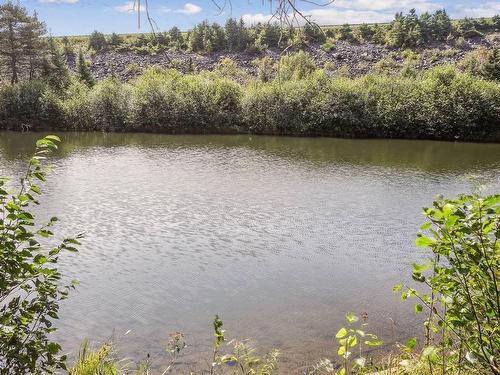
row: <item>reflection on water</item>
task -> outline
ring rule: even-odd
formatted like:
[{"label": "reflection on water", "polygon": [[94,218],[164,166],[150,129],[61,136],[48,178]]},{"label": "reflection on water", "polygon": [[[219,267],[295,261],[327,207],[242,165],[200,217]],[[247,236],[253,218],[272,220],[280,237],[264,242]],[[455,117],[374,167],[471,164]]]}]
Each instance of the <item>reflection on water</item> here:
[{"label": "reflection on water", "polygon": [[[137,134],[63,133],[61,149],[54,161],[55,173],[47,185],[41,215],[47,217],[57,214],[63,220],[58,233],[73,234],[85,229],[86,238],[79,254],[67,256],[62,263],[65,273],[82,281],[76,292],[62,306],[59,336],[67,349],[73,351],[84,337],[104,340],[113,336],[123,354],[139,359],[147,353],[161,354],[170,331],[184,331],[191,346],[185,359],[190,363],[201,361],[196,352],[211,346],[211,320],[216,312],[224,318],[228,337],[251,337],[263,348],[279,347],[283,352],[282,373],[298,372],[304,364],[333,353],[333,338],[346,311],[369,312],[371,329],[389,341],[406,338],[416,324],[410,304],[401,304],[390,288],[409,274],[409,265],[424,255],[413,247],[413,238],[422,220],[420,209],[439,193],[450,195],[469,189],[465,176],[479,174],[497,192],[500,185],[500,145],[386,140],[355,140],[234,136],[180,136]],[[39,134],[20,134],[4,132],[0,134],[0,175],[18,176]]]}]

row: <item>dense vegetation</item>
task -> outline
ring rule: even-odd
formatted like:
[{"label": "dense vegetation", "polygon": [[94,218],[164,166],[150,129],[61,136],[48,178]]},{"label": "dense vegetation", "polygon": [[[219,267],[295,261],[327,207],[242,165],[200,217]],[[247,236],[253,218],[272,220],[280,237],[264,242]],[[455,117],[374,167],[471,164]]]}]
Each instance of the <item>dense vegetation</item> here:
[{"label": "dense vegetation", "polygon": [[122,36],[114,34],[108,37],[97,31],[91,34],[88,40],[88,47],[97,52],[109,49],[120,51],[132,51],[142,54],[152,54],[173,49],[205,53],[221,51],[232,52],[250,52],[261,51],[271,48],[282,48],[293,46],[300,49],[311,43],[325,43],[325,47],[338,40],[354,43],[378,43],[397,48],[416,47],[435,42],[449,41],[461,44],[464,38],[483,37],[488,33],[500,30],[500,15],[487,19],[467,19],[452,21],[444,10],[418,15],[414,9],[407,14],[398,13],[390,24],[360,25],[352,26],[348,24],[332,27],[320,27],[314,24],[307,23],[301,28],[290,27],[283,29],[278,24],[268,23],[260,23],[252,27],[246,27],[243,20],[228,19],[224,26],[214,23],[202,22],[186,33],[181,33],[178,28],[174,27],[168,31],[154,34],[145,34]]},{"label": "dense vegetation", "polygon": [[60,82],[52,83],[40,80],[24,81],[16,85],[0,86],[0,128],[21,130],[47,128],[68,130],[137,131],[176,133],[246,133],[288,135],[320,135],[354,137],[385,137],[477,140],[496,141],[500,140],[500,84],[459,72],[453,67],[437,67],[417,77],[400,76],[370,75],[354,79],[338,76],[330,77],[316,67],[303,52],[283,57],[279,65],[281,73],[269,81],[266,77],[272,73],[262,72],[263,80],[249,79],[241,83],[236,78],[242,73],[228,60],[215,72],[204,72],[197,74],[182,74],[175,70],[152,68],[135,80],[127,83],[111,78],[90,86],[73,78],[60,87]]},{"label": "dense vegetation", "polygon": [[[277,63],[267,57],[255,61],[259,77],[251,77],[228,58],[221,61],[213,72],[202,71],[183,74],[174,69],[169,70],[153,67],[133,81],[125,83],[114,77],[96,83],[82,49],[76,55],[67,37],[60,43],[50,38],[41,38],[46,27],[20,6],[9,3],[0,6],[0,23],[2,64],[10,79],[0,83],[0,129],[32,130],[46,128],[69,130],[134,131],[178,133],[241,133],[359,137],[393,137],[498,141],[500,137],[500,54],[498,49],[475,51],[467,56],[460,69],[445,65],[423,72],[415,68],[417,58],[410,52],[406,53],[407,61],[397,77],[388,75],[382,63],[373,73],[353,79],[343,76],[341,70],[333,75],[317,67],[309,55],[301,51],[285,54]],[[361,25],[355,34],[347,25],[325,31],[308,24],[302,29],[283,30],[275,25],[259,25],[254,28],[245,28],[243,23],[230,19],[223,28],[203,22],[185,36],[175,27],[166,34],[157,34],[153,40],[159,44],[162,40],[168,48],[188,48],[195,51],[224,50],[242,51],[259,46],[276,46],[288,38],[304,37],[306,41],[323,42],[333,31],[335,38],[350,40],[356,35],[370,41],[382,32],[384,42],[397,46],[414,46],[436,40],[488,30],[498,26],[498,16],[488,20],[452,22],[444,11],[417,16],[413,10],[407,15],[398,14],[390,25]],[[115,33],[109,39],[95,31],[89,38],[89,47],[96,51],[108,48],[123,48],[127,43]],[[71,55],[76,61],[76,71],[70,71],[66,62]],[[147,37],[140,36],[135,43]]]}]

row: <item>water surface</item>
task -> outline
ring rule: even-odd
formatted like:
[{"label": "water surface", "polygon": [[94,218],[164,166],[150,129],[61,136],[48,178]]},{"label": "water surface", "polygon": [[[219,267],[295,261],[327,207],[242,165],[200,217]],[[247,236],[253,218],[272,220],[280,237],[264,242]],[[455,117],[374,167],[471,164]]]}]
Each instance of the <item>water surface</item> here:
[{"label": "water surface", "polygon": [[[250,338],[265,350],[277,347],[283,352],[282,373],[300,372],[304,365],[334,354],[334,337],[346,311],[368,312],[371,329],[389,342],[408,338],[417,328],[411,305],[400,301],[391,291],[392,285],[408,278],[412,264],[426,255],[414,247],[414,237],[422,221],[421,207],[430,204],[437,194],[453,195],[469,189],[468,175],[478,175],[489,185],[489,191],[500,191],[500,145],[388,140],[343,140],[339,139],[238,136],[184,136],[133,134],[63,133],[61,150],[53,159],[54,168],[39,213],[46,218],[56,215],[62,219],[57,233],[68,236],[85,230],[86,238],[79,254],[64,256],[62,267],[67,276],[79,279],[81,284],[61,308],[58,337],[71,353],[85,337],[102,342],[113,337],[122,355],[141,360],[148,352],[159,362],[170,331],[184,331],[190,344],[184,360],[191,366],[208,363],[211,339],[211,322],[216,312],[223,318],[228,338]],[[0,138],[0,175],[19,176],[40,134],[1,133]]]}]

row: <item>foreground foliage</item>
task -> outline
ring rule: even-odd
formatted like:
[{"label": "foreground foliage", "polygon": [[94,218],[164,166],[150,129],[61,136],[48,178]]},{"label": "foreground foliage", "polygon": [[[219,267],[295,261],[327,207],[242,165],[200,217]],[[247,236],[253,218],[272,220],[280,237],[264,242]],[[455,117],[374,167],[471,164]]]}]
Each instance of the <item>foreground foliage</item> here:
[{"label": "foreground foliage", "polygon": [[[422,292],[412,288],[406,288],[401,296],[405,299],[410,297],[418,298],[419,302],[415,307],[417,314],[428,309],[428,315],[425,321],[426,329],[426,345],[424,352],[430,367],[438,366],[445,371],[448,362],[455,362],[462,366],[478,369],[500,375],[500,241],[500,195],[495,195],[484,198],[478,195],[462,195],[454,199],[441,199],[435,202],[433,206],[424,210],[428,222],[421,228],[429,232],[430,236],[418,235],[417,246],[431,249],[433,253],[430,263],[422,265],[414,264],[413,279],[425,285],[429,291]],[[457,357],[451,361],[449,357]]]},{"label": "foreground foliage", "polygon": [[0,353],[0,374],[36,374],[50,372],[57,368],[65,368],[65,356],[59,356],[61,346],[49,338],[49,334],[55,331],[52,321],[58,318],[59,301],[66,297],[73,284],[65,285],[57,266],[59,256],[62,252],[75,251],[79,243],[77,238],[64,239],[58,246],[48,246],[46,239],[53,236],[51,229],[57,221],[56,217],[51,218],[48,223],[36,229],[35,217],[31,212],[31,205],[38,204],[37,197],[41,192],[38,182],[46,180],[46,170],[42,165],[45,155],[54,150],[59,139],[55,136],[48,136],[37,142],[37,151],[29,163],[25,176],[21,178],[19,191],[11,195],[6,189],[7,178],[0,178]]}]

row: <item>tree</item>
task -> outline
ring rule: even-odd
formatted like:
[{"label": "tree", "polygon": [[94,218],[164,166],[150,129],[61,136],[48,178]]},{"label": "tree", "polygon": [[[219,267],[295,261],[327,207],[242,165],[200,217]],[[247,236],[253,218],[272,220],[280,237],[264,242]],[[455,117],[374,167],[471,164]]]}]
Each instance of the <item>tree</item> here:
[{"label": "tree", "polygon": [[349,24],[343,24],[338,30],[338,39],[342,41],[352,42],[354,39],[353,32],[352,34],[352,29]]},{"label": "tree", "polygon": [[95,84],[95,80],[90,69],[89,65],[84,56],[82,49],[80,49],[78,54],[77,67],[78,78],[88,86],[91,87]]},{"label": "tree", "polygon": [[366,24],[364,22],[357,30],[357,38],[364,42],[371,42],[375,33],[375,30]]},{"label": "tree", "polygon": [[107,49],[108,45],[107,41],[104,34],[100,32],[96,31],[94,31],[90,36],[88,41],[89,47],[90,48],[97,52]]},{"label": "tree", "polygon": [[411,9],[407,15],[403,15],[402,13],[397,13],[386,36],[386,41],[389,46],[400,48],[408,48],[420,46],[424,41],[424,37],[420,21],[415,9]]},{"label": "tree", "polygon": [[324,43],[326,40],[326,36],[319,26],[312,24],[308,22],[304,26],[302,30],[303,33],[306,41],[309,42],[320,43]]},{"label": "tree", "polygon": [[109,44],[114,47],[117,47],[123,43],[123,38],[114,32],[113,32],[110,38]]},{"label": "tree", "polygon": [[37,182],[46,180],[46,169],[42,164],[45,155],[57,148],[58,137],[48,136],[38,141],[35,155],[30,161],[25,175],[22,179],[19,193],[12,195],[6,192],[5,185],[9,179],[0,177],[0,262],[0,336],[0,373],[8,375],[39,374],[50,373],[59,368],[65,368],[65,356],[58,355],[62,347],[57,343],[50,340],[49,335],[56,330],[53,326],[53,320],[58,319],[59,302],[67,296],[69,291],[75,284],[61,285],[62,276],[57,267],[59,255],[67,251],[77,251],[80,237],[65,239],[55,247],[47,247],[42,240],[53,236],[52,228],[58,220],[54,216],[47,224],[34,230],[35,218],[29,207],[38,204],[36,196],[42,193]]},{"label": "tree", "polygon": [[43,52],[41,36],[45,34],[45,25],[38,20],[36,14],[30,17],[24,7],[8,2],[5,4],[0,5],[0,54],[1,64],[5,66],[10,74],[12,84],[17,83],[22,72],[22,68],[28,66],[28,71],[31,78],[40,61],[40,57]]},{"label": "tree", "polygon": [[238,52],[244,51],[246,49],[248,41],[248,33],[246,28],[242,19],[238,22],[234,18],[229,18],[226,22],[224,29],[226,37],[227,45],[228,50]]},{"label": "tree", "polygon": [[59,47],[53,38],[48,38],[48,53],[43,62],[42,71],[42,75],[52,87],[59,91],[63,90],[69,85],[70,77],[69,70],[64,56]]},{"label": "tree", "polygon": [[445,10],[437,10],[432,16],[430,20],[430,26],[432,34],[432,39],[439,41],[445,41],[450,34],[452,33],[453,29],[450,17],[448,15]]},{"label": "tree", "polygon": [[170,42],[174,48],[178,49],[182,48],[182,47],[184,43],[184,38],[180,29],[175,26],[168,31],[168,33],[170,38]]},{"label": "tree", "polygon": [[494,48],[488,55],[487,59],[483,67],[483,74],[486,79],[500,81],[500,48]]},{"label": "tree", "polygon": [[37,70],[39,70],[42,64],[43,59],[43,55],[46,50],[46,44],[42,37],[46,34],[45,24],[38,21],[37,14],[35,13],[30,20],[21,31],[21,36],[24,46],[23,56],[27,59],[29,79],[33,79]]}]

